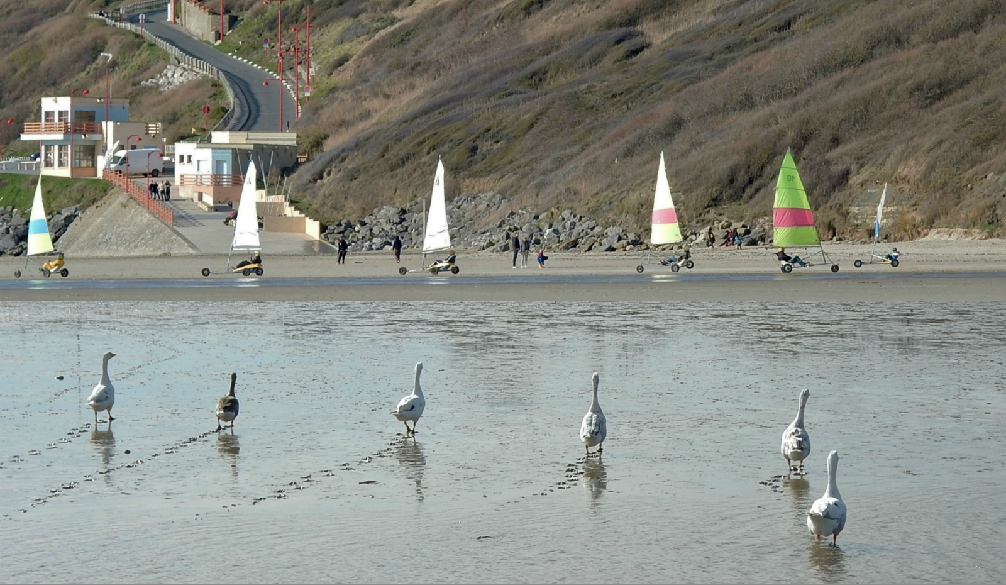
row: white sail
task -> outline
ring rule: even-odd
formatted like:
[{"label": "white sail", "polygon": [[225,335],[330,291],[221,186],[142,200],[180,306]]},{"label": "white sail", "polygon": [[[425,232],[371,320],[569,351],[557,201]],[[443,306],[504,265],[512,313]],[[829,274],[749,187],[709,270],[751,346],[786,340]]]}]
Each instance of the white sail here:
[{"label": "white sail", "polygon": [[431,203],[427,222],[423,247],[423,253],[447,249],[451,246],[446,213],[444,178],[444,168],[442,163],[438,158],[438,164],[434,181]]},{"label": "white sail", "polygon": [[682,241],[682,237],[666,174],[665,161],[662,151],[660,156],[651,223],[651,243],[655,245],[677,243]]},{"label": "white sail", "polygon": [[53,244],[49,232],[42,198],[41,181],[41,174],[37,184],[33,204],[30,215],[27,243],[27,256],[45,253],[53,251]]},{"label": "white sail", "polygon": [[886,182],[877,209],[877,215],[875,225],[875,231],[874,236],[875,242],[879,241],[879,236],[882,218],[883,210],[885,202],[886,196],[887,183]]},{"label": "white sail", "polygon": [[235,226],[232,249],[237,250],[260,250],[260,245],[256,199],[256,183],[257,171],[253,161],[249,161],[242,189]]}]

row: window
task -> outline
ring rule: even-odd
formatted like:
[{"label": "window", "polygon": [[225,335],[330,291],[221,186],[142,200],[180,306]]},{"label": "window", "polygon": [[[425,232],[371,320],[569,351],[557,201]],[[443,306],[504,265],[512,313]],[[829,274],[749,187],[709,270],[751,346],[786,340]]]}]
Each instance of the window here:
[{"label": "window", "polygon": [[69,123],[69,111],[67,110],[65,111],[61,110],[57,112],[57,122],[65,123]]},{"label": "window", "polygon": [[49,144],[43,146],[44,158],[44,166],[48,168],[52,168],[56,165],[54,164],[55,150],[55,145],[47,145]]},{"label": "window", "polygon": [[45,123],[55,123],[55,111],[46,111],[42,113],[44,118],[43,121]]},{"label": "window", "polygon": [[87,144],[83,145],[75,144],[73,150],[74,150],[73,163],[74,168],[95,168],[95,146]]},{"label": "window", "polygon": [[69,168],[69,144],[58,144],[57,147],[58,158],[58,162],[57,166],[60,168]]}]

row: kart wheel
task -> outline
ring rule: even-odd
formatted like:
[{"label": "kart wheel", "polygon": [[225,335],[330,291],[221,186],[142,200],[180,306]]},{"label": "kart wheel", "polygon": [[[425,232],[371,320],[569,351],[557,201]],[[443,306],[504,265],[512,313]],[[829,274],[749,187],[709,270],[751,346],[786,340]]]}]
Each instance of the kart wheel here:
[{"label": "kart wheel", "polygon": [[856,268],[860,268],[862,265],[863,264],[861,260],[858,259],[854,261],[854,265]]},{"label": "kart wheel", "polygon": [[898,267],[899,263],[899,260],[897,259],[892,259],[891,262],[891,266],[895,268]]},{"label": "kart wheel", "polygon": [[679,265],[676,263],[672,263],[670,267],[672,272],[673,273],[677,273],[680,269]]},{"label": "kart wheel", "polygon": [[408,271],[406,267],[400,267],[398,271],[400,275],[406,275]]},{"label": "kart wheel", "polygon": [[685,264],[685,267],[689,269],[695,268],[694,267],[694,262],[690,260],[687,260]]},{"label": "kart wheel", "polygon": [[21,271],[19,270],[15,270],[14,273],[15,278],[20,278],[21,276]]},{"label": "kart wheel", "polygon": [[831,266],[831,272],[836,273],[839,271],[839,266],[838,264],[834,264],[832,265]]},{"label": "kart wheel", "polygon": [[201,271],[202,276],[207,277],[210,275],[210,270],[207,268],[203,268]]},{"label": "kart wheel", "polygon": [[638,273],[643,273],[644,271],[644,266],[641,264],[636,267],[637,274]]},{"label": "kart wheel", "polygon": [[429,272],[434,275],[438,274],[438,269],[436,268],[431,268],[430,267]]},{"label": "kart wheel", "polygon": [[455,275],[459,273],[459,267],[457,266],[453,266],[450,268],[450,272]]},{"label": "kart wheel", "polygon": [[250,276],[251,274],[251,269],[246,268],[242,270],[242,274],[245,276]]},{"label": "kart wheel", "polygon": [[782,272],[785,273],[791,273],[794,267],[790,264],[783,264],[781,267]]},{"label": "kart wheel", "polygon": [[257,276],[261,276],[264,274],[264,270],[260,267],[259,267],[255,269],[255,273]]},{"label": "kart wheel", "polygon": [[64,268],[60,271],[60,275],[65,278],[66,277],[68,277],[69,273],[68,269]]},{"label": "kart wheel", "polygon": [[51,275],[51,271],[45,268],[42,268],[41,271],[42,275],[47,278]]}]

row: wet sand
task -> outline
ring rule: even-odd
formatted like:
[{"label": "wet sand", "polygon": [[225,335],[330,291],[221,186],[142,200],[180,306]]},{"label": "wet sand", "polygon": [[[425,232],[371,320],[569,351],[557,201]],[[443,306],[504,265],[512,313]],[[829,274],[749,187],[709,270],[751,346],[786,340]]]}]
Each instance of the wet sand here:
[{"label": "wet sand", "polygon": [[[0,303],[0,333],[14,357],[0,361],[0,526],[4,533],[5,582],[584,582],[998,582],[1006,569],[999,545],[1000,523],[987,504],[1000,496],[1006,470],[1004,368],[996,333],[1006,327],[1006,309],[995,303],[837,303],[793,317],[784,303],[151,303]],[[816,543],[806,527],[806,510],[825,490],[824,458],[831,448],[841,452],[838,482],[850,516],[836,547]],[[782,431],[794,417],[800,388],[810,388],[807,422],[813,445],[805,476],[786,476],[778,445]],[[599,400],[609,422],[603,457],[584,458],[577,430],[590,401],[590,373],[600,374]],[[108,349],[118,353],[109,366],[116,389],[115,422],[96,424],[85,400],[100,375],[100,355]],[[415,362],[424,362],[422,385],[428,402],[414,442],[388,411],[411,389]],[[217,433],[213,409],[234,370],[242,409],[234,430]]]},{"label": "wet sand", "polygon": [[[0,258],[0,300],[221,300],[374,301],[556,301],[685,301],[716,300],[861,301],[926,300],[961,301],[1006,300],[1006,240],[933,240],[899,244],[901,263],[897,269],[883,263],[853,267],[855,258],[868,263],[873,247],[853,244],[827,244],[825,248],[841,271],[832,274],[825,263],[785,275],[779,270],[773,248],[719,249],[694,249],[695,268],[674,274],[656,261],[669,253],[577,253],[551,252],[543,270],[531,258],[529,268],[512,268],[509,254],[475,252],[459,253],[460,274],[432,276],[422,271],[423,257],[407,250],[397,265],[389,252],[351,253],[345,265],[337,264],[335,256],[265,256],[265,276],[249,279],[233,274],[200,275],[201,267],[223,272],[227,265],[226,256],[171,256],[148,258],[68,258],[69,278],[40,278],[34,258],[25,271],[23,258]],[[7,284],[18,269],[39,280],[39,286]],[[397,270],[404,266],[412,272],[401,277]],[[85,284],[89,281],[109,281],[98,287]],[[814,250],[790,249],[790,253],[805,254]],[[643,262],[645,271],[637,273],[635,267]]]}]

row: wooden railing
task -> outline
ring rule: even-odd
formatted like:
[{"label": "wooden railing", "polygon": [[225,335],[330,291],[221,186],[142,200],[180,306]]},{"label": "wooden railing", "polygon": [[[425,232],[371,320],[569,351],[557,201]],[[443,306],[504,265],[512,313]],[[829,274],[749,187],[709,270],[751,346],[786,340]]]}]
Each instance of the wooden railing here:
[{"label": "wooden railing", "polygon": [[153,215],[169,226],[173,226],[173,211],[162,202],[152,199],[144,185],[128,179],[125,174],[117,171],[112,171],[105,169],[103,171],[102,178],[111,182],[124,190]]},{"label": "wooden railing", "polygon": [[241,186],[244,180],[244,176],[237,174],[180,174],[177,180],[178,185],[183,186]]},{"label": "wooden railing", "polygon": [[71,132],[71,124],[67,122],[26,122],[24,125],[24,134],[102,134],[101,124],[90,122],[75,122]]}]

